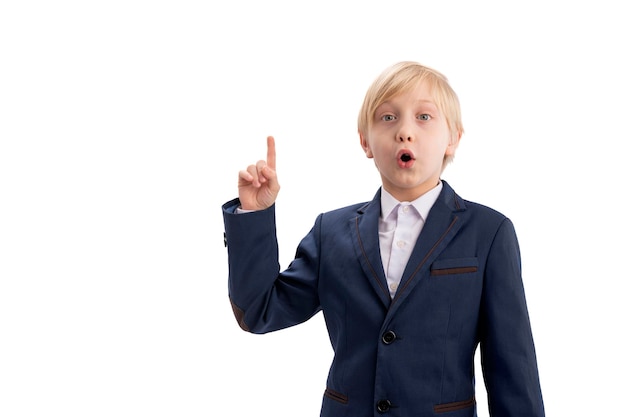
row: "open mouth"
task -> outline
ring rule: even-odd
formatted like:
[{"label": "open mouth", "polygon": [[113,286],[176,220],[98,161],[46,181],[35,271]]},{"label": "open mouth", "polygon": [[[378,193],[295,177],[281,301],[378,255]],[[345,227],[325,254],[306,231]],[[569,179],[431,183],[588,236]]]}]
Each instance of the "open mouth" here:
[{"label": "open mouth", "polygon": [[408,168],[412,167],[414,162],[415,158],[413,154],[410,150],[406,149],[402,149],[397,155],[397,161],[400,168]]}]

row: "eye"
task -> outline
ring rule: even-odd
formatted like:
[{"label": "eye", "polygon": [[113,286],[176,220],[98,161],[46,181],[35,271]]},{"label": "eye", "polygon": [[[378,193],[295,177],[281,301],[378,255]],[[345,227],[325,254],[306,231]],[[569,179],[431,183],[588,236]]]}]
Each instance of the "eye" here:
[{"label": "eye", "polygon": [[428,121],[428,120],[432,119],[432,116],[429,114],[420,114],[417,116],[418,120],[424,121]]},{"label": "eye", "polygon": [[396,117],[392,115],[388,114],[387,115],[383,115],[381,118],[381,120],[386,121],[392,121],[396,119]]}]

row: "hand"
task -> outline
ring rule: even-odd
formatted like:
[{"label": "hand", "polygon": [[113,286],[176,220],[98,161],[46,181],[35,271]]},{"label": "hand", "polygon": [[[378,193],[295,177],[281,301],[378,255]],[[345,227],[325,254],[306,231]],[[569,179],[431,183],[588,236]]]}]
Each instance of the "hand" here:
[{"label": "hand", "polygon": [[267,139],[267,160],[261,160],[254,164],[247,167],[247,170],[243,170],[239,172],[238,186],[241,208],[245,210],[263,210],[273,205],[277,197],[280,187],[277,179],[276,166],[275,139],[270,135]]}]

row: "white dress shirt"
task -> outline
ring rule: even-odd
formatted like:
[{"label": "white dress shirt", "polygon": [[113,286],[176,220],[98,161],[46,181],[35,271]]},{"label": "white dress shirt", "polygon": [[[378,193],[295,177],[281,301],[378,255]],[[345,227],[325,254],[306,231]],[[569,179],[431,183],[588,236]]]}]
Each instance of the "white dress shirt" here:
[{"label": "white dress shirt", "polygon": [[379,220],[379,240],[381,257],[391,298],[394,297],[407,263],[428,215],[442,189],[442,184],[440,181],[437,186],[412,202],[399,202],[382,187],[381,194],[381,216]]}]

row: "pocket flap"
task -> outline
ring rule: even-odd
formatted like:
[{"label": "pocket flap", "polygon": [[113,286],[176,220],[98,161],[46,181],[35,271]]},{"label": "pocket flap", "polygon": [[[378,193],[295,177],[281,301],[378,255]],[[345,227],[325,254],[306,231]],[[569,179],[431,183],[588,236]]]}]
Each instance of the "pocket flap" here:
[{"label": "pocket flap", "polygon": [[434,408],[435,413],[439,414],[453,411],[457,411],[468,408],[473,407],[476,403],[475,397],[464,401],[452,402],[451,403],[435,405]]},{"label": "pocket flap", "polygon": [[435,260],[431,266],[431,275],[433,276],[455,274],[459,274],[477,272],[478,270],[479,262],[477,257],[469,257],[467,258],[461,258],[445,259]]}]

